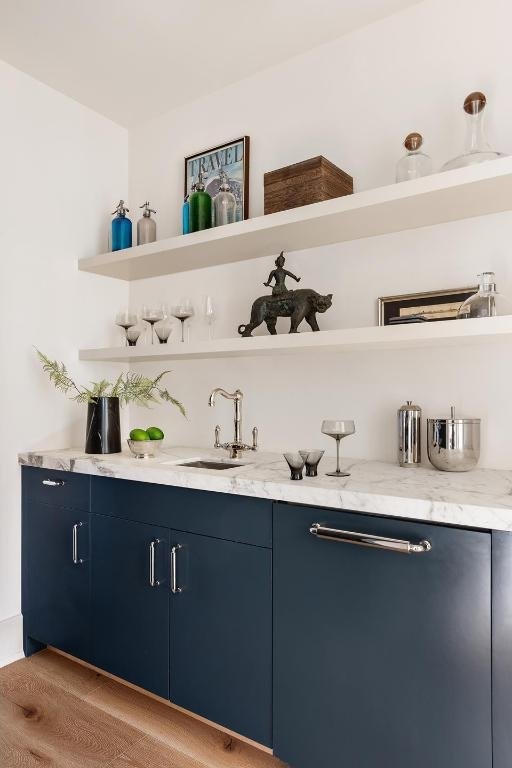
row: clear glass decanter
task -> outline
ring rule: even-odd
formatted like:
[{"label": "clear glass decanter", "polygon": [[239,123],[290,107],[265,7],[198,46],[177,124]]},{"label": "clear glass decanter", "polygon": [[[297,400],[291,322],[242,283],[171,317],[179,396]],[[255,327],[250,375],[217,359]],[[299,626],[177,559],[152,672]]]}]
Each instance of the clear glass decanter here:
[{"label": "clear glass decanter", "polygon": [[479,275],[479,289],[477,293],[470,297],[463,303],[459,309],[458,314],[459,319],[500,316],[505,315],[512,314],[512,305],[507,298],[497,292],[494,272],[485,272]]},{"label": "clear glass decanter", "polygon": [[236,213],[236,199],[231,190],[228,178],[224,170],[221,170],[220,177],[220,185],[219,190],[213,201],[214,213],[214,226],[220,226],[234,222]]},{"label": "clear glass decanter", "polygon": [[486,139],[484,131],[484,112],[487,101],[485,95],[480,92],[473,92],[466,97],[463,107],[466,114],[466,136],[464,153],[444,164],[442,170],[449,170],[463,167],[493,159],[505,156],[504,153],[493,150]]},{"label": "clear glass decanter", "polygon": [[423,138],[421,134],[416,132],[408,134],[404,141],[404,146],[407,150],[405,155],[398,161],[396,171],[396,181],[401,182],[422,177],[431,174],[432,170],[432,161],[429,155],[421,150],[423,143]]}]

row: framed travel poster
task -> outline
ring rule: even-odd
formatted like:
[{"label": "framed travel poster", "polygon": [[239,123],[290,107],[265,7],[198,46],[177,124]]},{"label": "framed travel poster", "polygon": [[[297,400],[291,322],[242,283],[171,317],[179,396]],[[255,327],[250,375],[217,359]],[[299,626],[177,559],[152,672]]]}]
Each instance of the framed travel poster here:
[{"label": "framed travel poster", "polygon": [[249,152],[250,140],[247,135],[219,146],[208,149],[185,158],[185,174],[184,195],[190,195],[193,185],[198,179],[199,172],[202,166],[206,191],[213,197],[217,194],[220,184],[220,172],[222,168],[228,176],[231,189],[236,199],[236,205],[235,222],[249,218]]}]

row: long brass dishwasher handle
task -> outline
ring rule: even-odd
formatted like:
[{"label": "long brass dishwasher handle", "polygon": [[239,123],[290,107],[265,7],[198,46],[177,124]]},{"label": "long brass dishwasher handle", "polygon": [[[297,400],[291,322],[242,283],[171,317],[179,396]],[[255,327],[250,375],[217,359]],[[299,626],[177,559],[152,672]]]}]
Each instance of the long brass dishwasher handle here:
[{"label": "long brass dishwasher handle", "polygon": [[321,523],[313,523],[308,531],[317,538],[361,546],[381,549],[408,554],[417,554],[429,552],[432,548],[431,543],[427,540],[422,540],[416,543],[405,540],[383,537],[371,534],[341,530],[329,527]]}]

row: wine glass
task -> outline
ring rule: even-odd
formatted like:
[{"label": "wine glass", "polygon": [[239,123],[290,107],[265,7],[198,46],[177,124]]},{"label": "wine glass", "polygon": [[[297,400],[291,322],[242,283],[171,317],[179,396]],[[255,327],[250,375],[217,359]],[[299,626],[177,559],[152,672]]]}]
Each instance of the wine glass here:
[{"label": "wine glass", "polygon": [[142,320],[146,322],[150,325],[151,329],[151,344],[154,344],[154,335],[153,330],[154,326],[159,320],[163,319],[163,313],[161,308],[155,306],[149,305],[145,305],[142,307],[141,316]]},{"label": "wine glass", "polygon": [[208,295],[203,298],[203,314],[208,326],[209,340],[212,341],[213,337],[213,325],[215,321],[216,317],[215,305],[211,296]]},{"label": "wine glass", "polygon": [[171,315],[177,319],[181,321],[181,342],[185,342],[184,333],[184,325],[186,320],[194,315],[194,309],[191,300],[188,298],[182,298],[178,304],[172,308]]},{"label": "wine glass", "polygon": [[137,324],[138,320],[136,313],[132,312],[127,308],[120,311],[116,314],[115,320],[115,324],[123,329],[125,334],[126,344],[128,347],[129,343],[128,334],[128,330]]},{"label": "wine glass", "polygon": [[321,432],[336,439],[337,463],[335,472],[329,472],[325,475],[337,477],[346,477],[350,476],[350,473],[342,472],[340,468],[340,460],[339,449],[341,439],[355,433],[355,425],[353,420],[324,420],[322,423]]}]

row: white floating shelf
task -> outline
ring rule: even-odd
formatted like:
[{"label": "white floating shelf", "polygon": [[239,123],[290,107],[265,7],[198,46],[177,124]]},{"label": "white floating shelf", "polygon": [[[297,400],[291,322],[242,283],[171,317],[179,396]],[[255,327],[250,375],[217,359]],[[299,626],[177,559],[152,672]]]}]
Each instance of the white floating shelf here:
[{"label": "white floating shelf", "polygon": [[276,254],[281,250],[293,251],[433,225],[512,209],[512,158],[501,158],[477,165],[358,193],[200,232],[161,240],[154,243],[86,258],[79,260],[79,270],[126,280],[134,280],[241,261]]},{"label": "white floating shelf", "polygon": [[262,356],[276,356],[299,353],[357,351],[459,345],[484,339],[489,340],[512,336],[512,315],[502,317],[447,321],[382,327],[372,327],[291,334],[281,334],[274,336],[258,336],[250,338],[232,338],[182,344],[178,342],[166,344],[79,350],[79,359],[90,361],[105,361],[131,363],[167,360]]}]

